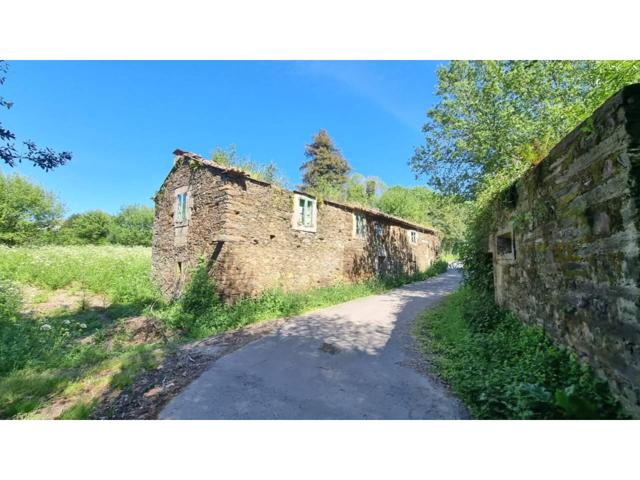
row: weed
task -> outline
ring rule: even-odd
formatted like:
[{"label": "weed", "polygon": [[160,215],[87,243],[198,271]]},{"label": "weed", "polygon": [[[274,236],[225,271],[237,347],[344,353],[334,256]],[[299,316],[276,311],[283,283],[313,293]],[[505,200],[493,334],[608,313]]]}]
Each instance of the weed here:
[{"label": "weed", "polygon": [[427,354],[431,355],[441,377],[450,384],[452,389],[467,405],[475,417],[487,419],[523,419],[624,418],[621,408],[611,395],[606,384],[594,376],[588,367],[581,365],[573,355],[552,343],[540,328],[523,324],[511,313],[496,306],[491,295],[481,293],[468,285],[447,298],[438,306],[425,312],[417,323],[416,332]]}]

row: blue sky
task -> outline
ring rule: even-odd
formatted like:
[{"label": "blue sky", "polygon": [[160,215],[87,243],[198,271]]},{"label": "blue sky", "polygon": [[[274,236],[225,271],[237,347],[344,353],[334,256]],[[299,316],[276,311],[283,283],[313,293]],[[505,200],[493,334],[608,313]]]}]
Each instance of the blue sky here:
[{"label": "blue sky", "polygon": [[[0,95],[14,102],[13,109],[0,111],[2,123],[17,134],[19,140],[33,139],[38,145],[74,152],[72,163],[46,173],[27,163],[13,169],[56,193],[67,208],[67,214],[94,209],[115,213],[122,205],[134,203],[152,204],[150,198],[160,185],[172,164],[172,152],[176,148],[192,151],[208,158],[215,147],[235,145],[239,155],[263,163],[274,161],[293,187],[301,181],[299,166],[304,160],[304,147],[319,128],[326,129],[356,172],[379,177],[388,184],[419,185],[425,180],[416,180],[407,163],[413,151],[424,140],[420,131],[428,107],[434,103],[435,69],[440,62],[413,61],[309,62],[229,61],[123,62],[101,61],[11,61],[5,85],[0,88]],[[12,170],[1,164],[4,173]]]}]

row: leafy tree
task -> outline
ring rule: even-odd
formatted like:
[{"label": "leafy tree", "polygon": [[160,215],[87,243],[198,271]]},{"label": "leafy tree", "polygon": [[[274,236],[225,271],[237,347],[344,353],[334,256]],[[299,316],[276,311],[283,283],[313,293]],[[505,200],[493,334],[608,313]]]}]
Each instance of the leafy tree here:
[{"label": "leafy tree", "polygon": [[350,203],[355,203],[363,206],[374,207],[376,200],[385,187],[382,181],[375,177],[365,177],[358,173],[353,173],[348,180],[342,198],[336,198],[336,200],[343,200]]},{"label": "leafy tree", "polygon": [[461,198],[439,194],[425,187],[418,187],[410,188],[399,186],[394,186],[385,191],[376,202],[378,208],[384,212],[415,222],[434,227],[443,234],[443,249],[457,253],[465,237],[467,220],[470,212],[470,205]]},{"label": "leafy tree", "polygon": [[556,143],[595,109],[608,97],[627,84],[640,81],[640,61],[453,61],[437,70],[439,103],[428,112],[428,121],[424,126],[425,144],[416,150],[410,162],[415,172],[429,176],[431,185],[440,191],[474,197],[498,176],[505,182],[518,176],[529,166],[543,158]]},{"label": "leafy tree", "polygon": [[129,205],[131,206],[122,207],[120,211],[113,219],[109,234],[109,242],[124,245],[136,245],[151,246],[152,232],[154,217],[154,209],[143,205]]},{"label": "leafy tree", "polygon": [[71,215],[64,223],[58,235],[58,241],[67,244],[106,244],[111,228],[113,219],[108,213],[98,210]]},{"label": "leafy tree", "polygon": [[[39,148],[33,141],[29,140],[22,142],[26,149],[21,152],[16,149],[14,141],[16,137],[14,133],[6,128],[0,122],[0,159],[11,167],[22,161],[28,161],[40,167],[46,171],[65,164],[71,160],[72,156],[70,152],[64,151],[58,153],[49,148]],[[8,64],[4,61],[0,61],[0,86],[4,84],[6,79],[5,75],[8,70]],[[0,106],[9,109],[13,106],[12,102],[0,96]]]},{"label": "leafy tree", "polygon": [[309,160],[304,163],[300,168],[304,171],[303,180],[303,189],[310,191],[317,189],[322,189],[333,188],[341,191],[347,183],[347,176],[351,169],[348,163],[342,156],[338,149],[334,146],[333,142],[326,131],[321,129],[314,137],[312,143],[306,146],[305,151],[305,155]]},{"label": "leafy tree", "polygon": [[16,174],[12,175],[5,175],[0,172],[0,243],[15,245],[36,241],[58,226],[62,218],[63,208],[61,204],[52,193],[46,191],[41,187],[29,182],[23,177]]}]

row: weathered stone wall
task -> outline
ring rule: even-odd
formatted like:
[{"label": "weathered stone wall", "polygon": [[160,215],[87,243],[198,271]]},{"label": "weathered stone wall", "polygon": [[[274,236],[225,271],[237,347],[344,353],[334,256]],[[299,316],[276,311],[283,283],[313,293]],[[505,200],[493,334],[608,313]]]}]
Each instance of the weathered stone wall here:
[{"label": "weathered stone wall", "polygon": [[[176,164],[155,198],[156,203],[152,250],[152,276],[166,296],[174,296],[180,293],[185,283],[189,280],[190,272],[201,258],[210,263],[216,274],[223,277],[226,270],[227,258],[215,238],[224,234],[224,223],[229,201],[228,190],[222,177],[194,162],[181,161]],[[182,224],[176,224],[175,200],[177,192],[188,192],[188,208],[187,221]]]},{"label": "weathered stone wall", "polygon": [[552,338],[571,348],[603,378],[607,380],[630,414],[640,416],[640,102],[640,85],[632,85],[611,98],[588,119],[556,146],[545,159],[524,176],[505,196],[508,204],[489,241],[489,247],[494,259],[494,282],[497,302],[518,314],[525,322],[541,325]]},{"label": "weathered stone wall", "polygon": [[[433,261],[439,247],[439,239],[433,234],[418,232],[418,244],[410,244],[407,229],[371,215],[366,215],[368,228],[365,239],[353,237],[353,212],[348,207],[326,202],[317,202],[317,230],[313,233],[292,228],[293,192],[239,178],[232,190],[226,231],[232,239],[226,246],[233,261],[234,274],[227,276],[227,283],[221,286],[226,295],[233,296],[254,295],[266,289],[277,288],[292,291],[333,284],[339,281],[353,281],[379,273],[403,272],[408,273],[426,269]],[[374,219],[383,225],[383,239],[377,243],[372,226]]]},{"label": "weathered stone wall", "polygon": [[[167,296],[176,296],[189,279],[189,273],[201,257],[206,261],[219,293],[226,299],[234,300],[246,296],[254,296],[267,289],[281,288],[287,291],[305,290],[313,287],[330,285],[340,281],[354,281],[377,274],[422,272],[435,260],[441,242],[432,230],[417,231],[417,244],[411,244],[407,225],[366,212],[367,233],[364,239],[353,236],[353,208],[344,205],[319,201],[317,207],[317,228],[315,232],[297,230],[292,227],[294,193],[241,175],[180,158],[168,176],[156,198],[152,265],[153,277]],[[176,224],[175,196],[184,191],[188,192],[190,210],[186,225]],[[374,220],[382,225],[382,238],[376,236],[373,227]]]}]

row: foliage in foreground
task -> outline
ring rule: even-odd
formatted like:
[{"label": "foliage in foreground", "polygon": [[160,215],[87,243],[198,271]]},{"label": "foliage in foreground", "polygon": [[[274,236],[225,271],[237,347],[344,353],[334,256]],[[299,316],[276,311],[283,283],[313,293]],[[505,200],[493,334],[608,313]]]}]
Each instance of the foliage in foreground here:
[{"label": "foliage in foreground", "polygon": [[[24,160],[30,162],[46,171],[65,164],[72,159],[72,155],[69,151],[57,152],[47,147],[42,148],[37,146],[33,141],[27,140],[22,142],[25,148],[23,151],[18,151],[15,146],[15,141],[16,137],[15,133],[7,129],[0,122],[0,160],[4,161],[8,166],[13,167]],[[8,70],[8,65],[6,61],[0,59],[0,87],[6,82],[6,74]],[[13,102],[6,99],[0,96],[0,108],[4,108],[8,109],[12,108]]]},{"label": "foliage in foreground", "polygon": [[625,418],[620,406],[611,396],[606,384],[598,379],[569,352],[554,345],[540,328],[525,325],[512,314],[496,306],[492,297],[466,286],[447,298],[438,306],[425,312],[416,325],[416,333],[426,352],[431,356],[440,375],[465,403],[477,419],[604,419]]},{"label": "foliage in foreground", "polygon": [[202,264],[194,270],[191,281],[181,298],[173,305],[167,309],[154,313],[171,328],[180,330],[190,337],[197,338],[204,337],[264,320],[293,316],[315,309],[344,302],[356,298],[379,293],[409,283],[426,279],[447,271],[447,262],[437,260],[427,271],[409,275],[401,275],[382,278],[375,278],[355,284],[342,283],[327,287],[318,288],[302,292],[284,292],[280,290],[269,291],[256,298],[242,300],[232,305],[227,305],[219,301],[211,292],[215,291],[215,286],[207,275],[206,269]]}]

